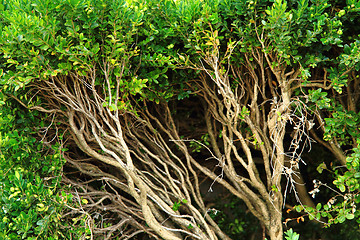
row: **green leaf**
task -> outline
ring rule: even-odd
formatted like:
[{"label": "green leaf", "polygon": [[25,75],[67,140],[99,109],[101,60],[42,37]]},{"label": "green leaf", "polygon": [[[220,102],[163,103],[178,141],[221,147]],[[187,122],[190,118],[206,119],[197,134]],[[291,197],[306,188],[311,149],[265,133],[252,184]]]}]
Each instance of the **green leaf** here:
[{"label": "green leaf", "polygon": [[301,205],[297,205],[296,207],[295,205],[295,209],[297,212],[301,212],[303,209],[303,207]]},{"label": "green leaf", "polygon": [[288,240],[298,240],[300,236],[300,235],[295,232],[293,232],[293,231],[291,228],[285,232],[285,239]]},{"label": "green leaf", "polygon": [[110,111],[114,111],[117,110],[117,106],[113,103],[109,106]]},{"label": "green leaf", "polygon": [[17,171],[15,171],[15,175],[16,179],[20,180],[20,173]]},{"label": "green leaf", "polygon": [[345,222],[346,219],[344,215],[339,215],[337,219],[339,223],[341,223]]},{"label": "green leaf", "polygon": [[319,202],[316,206],[316,208],[319,212],[322,206],[321,202],[320,204]]},{"label": "green leaf", "polygon": [[345,192],[346,188],[344,184],[342,184],[338,186],[341,192]]},{"label": "green leaf", "polygon": [[326,165],[323,161],[316,169],[320,174],[322,173],[324,169],[327,169]]}]

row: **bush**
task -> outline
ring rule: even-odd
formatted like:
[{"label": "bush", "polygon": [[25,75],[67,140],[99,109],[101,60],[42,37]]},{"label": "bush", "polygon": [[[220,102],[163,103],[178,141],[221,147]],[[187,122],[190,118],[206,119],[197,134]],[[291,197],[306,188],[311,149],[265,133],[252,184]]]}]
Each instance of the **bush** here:
[{"label": "bush", "polygon": [[[15,121],[15,125],[4,136],[4,158],[16,166],[9,180],[25,186],[37,181],[36,174],[24,180],[29,171],[37,171],[41,174],[53,174],[61,168],[60,159],[56,155],[63,155],[68,164],[70,182],[76,190],[78,204],[85,203],[74,210],[88,227],[86,231],[111,234],[120,232],[123,238],[143,233],[158,238],[176,240],[187,238],[208,239],[227,239],[226,231],[207,214],[208,210],[200,191],[202,178],[210,179],[244,202],[249,210],[261,223],[272,240],[283,239],[283,208],[290,193],[295,192],[295,199],[304,204],[294,208],[299,211],[306,210],[311,218],[329,217],[329,223],[339,223],[359,217],[358,209],[359,165],[358,161],[360,64],[359,42],[357,18],[360,11],[360,1],[314,0],[259,0],[255,1],[209,0],[138,0],[12,0],[2,2],[0,16],[0,66],[2,105],[14,98],[32,112],[27,115],[34,122],[38,117],[40,128],[33,132],[26,128],[19,130],[28,119],[17,110],[7,110],[5,121]],[[304,163],[303,154],[310,149],[314,139],[335,158],[317,167],[320,172],[330,167],[336,179],[325,179],[339,188],[337,203],[315,204],[304,184],[299,168],[299,163]],[[22,137],[22,130],[25,136],[35,133],[56,147],[50,155],[37,152],[42,148],[32,138]],[[10,201],[27,196],[20,187],[8,186]],[[19,216],[33,219],[37,210],[48,211],[40,200],[36,208]],[[55,177],[43,190],[48,193],[59,185]],[[66,154],[59,154],[59,148],[64,143],[69,150]],[[243,224],[238,220],[232,227],[239,233]],[[340,171],[338,165],[346,165],[347,169]],[[40,157],[47,160],[42,163],[37,162]],[[311,195],[319,191],[317,184]],[[302,214],[294,219],[305,220]]]},{"label": "bush", "polygon": [[70,204],[72,200],[72,196],[64,192],[60,184],[64,160],[61,156],[61,150],[60,146],[54,145],[51,150],[46,147],[37,139],[31,136],[34,130],[32,126],[39,124],[34,115],[27,113],[9,102],[3,103],[0,109],[0,203],[0,239],[70,239],[70,235],[82,234],[82,229],[73,230],[70,227],[69,230],[63,229],[70,224],[68,222],[63,223],[62,215],[66,203]]}]

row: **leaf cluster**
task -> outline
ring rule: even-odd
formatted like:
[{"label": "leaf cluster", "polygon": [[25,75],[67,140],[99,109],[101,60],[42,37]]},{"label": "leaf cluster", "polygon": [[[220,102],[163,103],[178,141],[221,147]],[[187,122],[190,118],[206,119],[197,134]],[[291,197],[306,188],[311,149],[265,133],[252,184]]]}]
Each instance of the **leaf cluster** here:
[{"label": "leaf cluster", "polygon": [[32,125],[37,122],[33,117],[21,109],[10,105],[11,101],[7,101],[7,104],[2,104],[0,113],[0,204],[2,207],[0,211],[0,239],[63,239],[72,236],[81,235],[83,230],[81,227],[76,230],[70,228],[66,232],[61,229],[68,224],[63,222],[62,216],[65,205],[72,203],[72,196],[64,192],[65,188],[60,185],[62,170],[64,161],[61,157],[61,147],[55,146],[50,150],[46,150],[41,142],[30,135],[33,132]]}]

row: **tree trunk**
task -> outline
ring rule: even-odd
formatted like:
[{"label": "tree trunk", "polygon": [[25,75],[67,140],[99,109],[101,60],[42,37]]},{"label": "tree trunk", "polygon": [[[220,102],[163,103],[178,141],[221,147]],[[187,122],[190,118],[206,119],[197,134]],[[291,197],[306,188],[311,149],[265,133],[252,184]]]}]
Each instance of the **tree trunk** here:
[{"label": "tree trunk", "polygon": [[267,227],[268,234],[270,238],[270,240],[283,240],[283,233],[282,218],[282,214],[278,212],[274,209],[272,212],[272,216],[269,221],[269,225]]}]

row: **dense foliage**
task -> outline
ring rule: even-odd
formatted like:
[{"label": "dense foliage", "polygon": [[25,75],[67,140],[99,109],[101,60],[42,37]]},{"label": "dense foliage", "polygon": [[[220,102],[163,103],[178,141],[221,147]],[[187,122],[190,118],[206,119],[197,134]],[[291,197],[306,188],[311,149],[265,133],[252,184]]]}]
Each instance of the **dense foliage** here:
[{"label": "dense foliage", "polygon": [[[0,5],[0,91],[2,110],[1,160],[3,176],[0,180],[3,201],[7,210],[2,209],[4,230],[3,235],[11,237],[15,230],[25,238],[30,234],[69,234],[59,230],[58,222],[63,212],[64,198],[74,202],[67,210],[82,219],[81,225],[86,227],[71,233],[98,237],[126,239],[143,236],[159,239],[227,239],[243,236],[246,227],[254,238],[263,229],[262,235],[272,240],[283,239],[283,223],[294,227],[307,216],[327,227],[350,220],[359,232],[360,216],[359,206],[360,166],[360,77],[360,27],[357,22],[360,10],[360,1],[312,0],[258,0],[246,1],[224,0],[155,0],[145,1],[117,0],[9,0]],[[259,222],[257,227],[249,228],[240,216],[245,210],[238,208],[240,214],[225,212],[235,204],[243,205]],[[61,181],[70,185],[74,195],[56,193],[60,183],[59,176],[44,182],[45,175],[58,175],[65,171]],[[207,197],[207,191],[220,186],[217,197],[231,196],[229,202],[216,203],[216,197]],[[53,146],[53,152],[45,153],[39,141]],[[288,229],[286,239],[299,239],[297,234]],[[18,110],[14,101],[27,109]],[[29,224],[15,225],[23,220]],[[214,206],[223,212],[219,216]],[[315,158],[311,151],[314,144]]]},{"label": "dense foliage", "polygon": [[[85,229],[81,226],[77,226],[74,230],[67,218],[63,218],[63,214],[68,211],[64,210],[64,206],[69,204],[75,207],[77,205],[72,203],[72,197],[65,188],[60,186],[63,162],[61,155],[59,146],[53,145],[52,149],[48,149],[37,139],[32,136],[37,134],[32,130],[34,122],[39,124],[36,118],[36,113],[29,114],[23,110],[13,102],[10,101],[1,105],[0,118],[0,193],[1,197],[0,202],[1,209],[0,214],[0,239],[69,239],[72,237],[79,238],[85,233]],[[77,215],[72,217],[81,217],[80,213]]]}]

